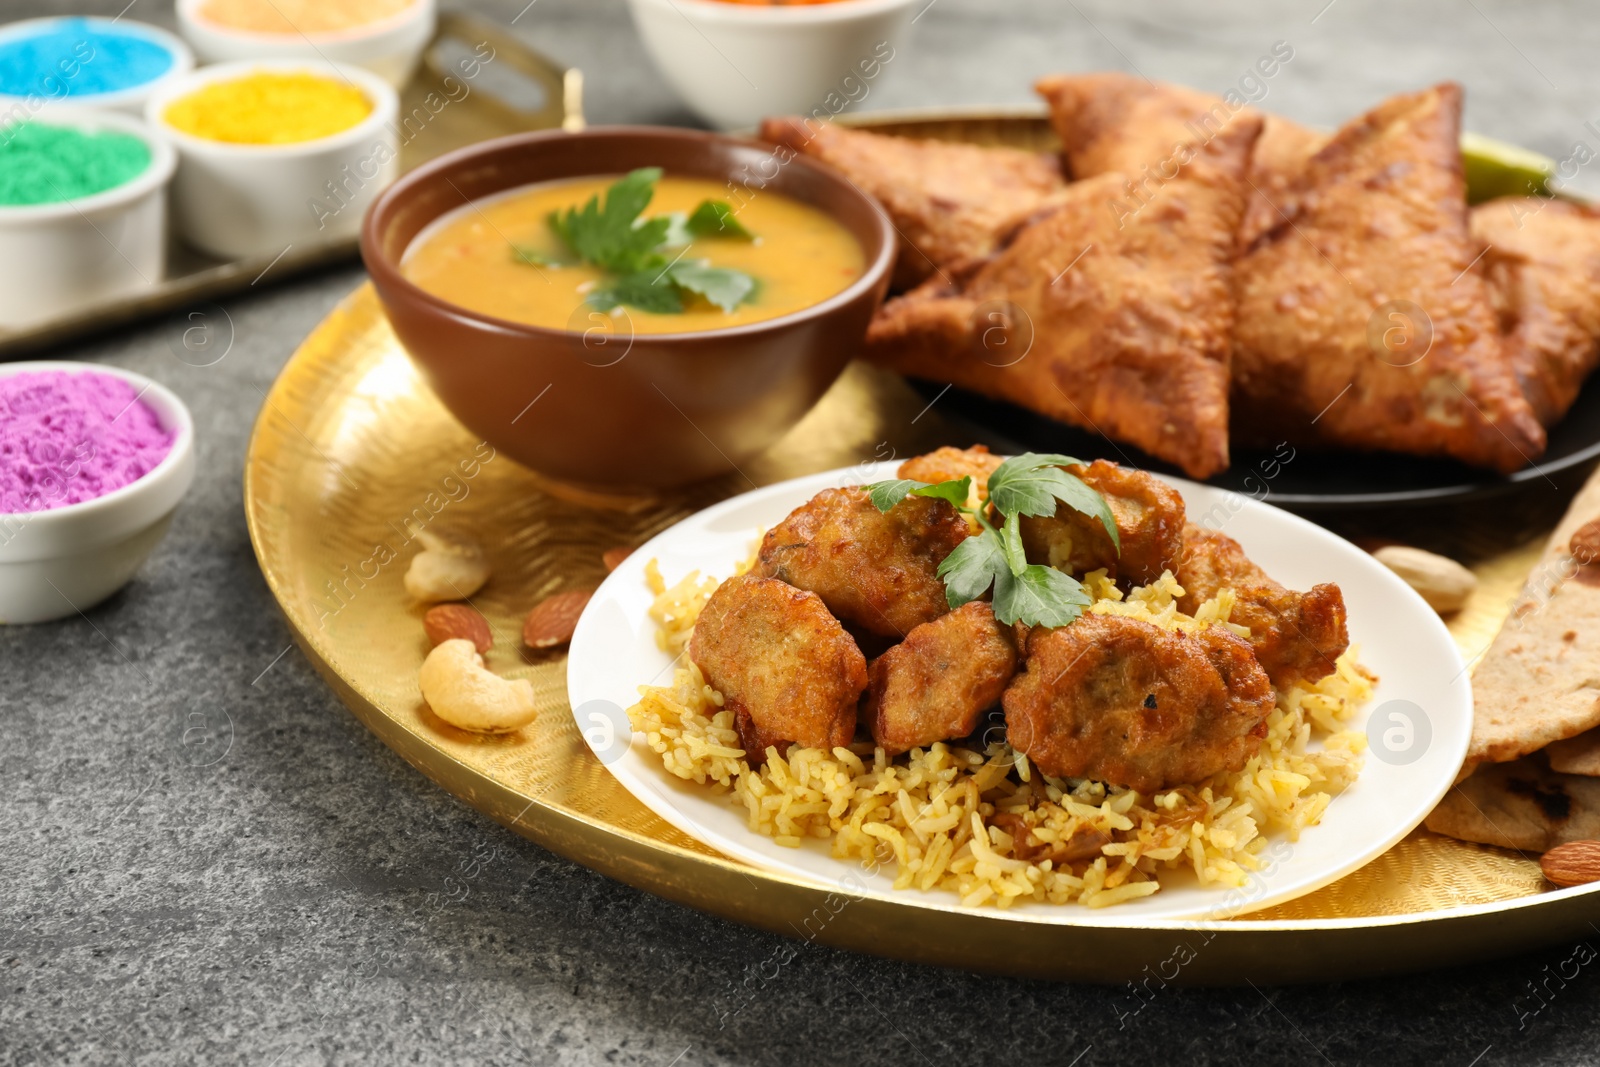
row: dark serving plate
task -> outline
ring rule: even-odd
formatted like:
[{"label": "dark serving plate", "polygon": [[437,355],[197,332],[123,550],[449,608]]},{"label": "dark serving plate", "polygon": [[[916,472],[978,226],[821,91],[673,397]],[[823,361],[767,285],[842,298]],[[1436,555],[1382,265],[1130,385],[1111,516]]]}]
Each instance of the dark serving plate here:
[{"label": "dark serving plate", "polygon": [[[1600,379],[1591,377],[1567,417],[1550,430],[1547,451],[1533,464],[1507,477],[1444,459],[1426,459],[1396,454],[1317,450],[1287,445],[1274,449],[1234,449],[1230,468],[1206,483],[1299,512],[1336,511],[1458,503],[1547,488],[1560,489],[1600,459]],[[1102,458],[1181,477],[1181,471],[1138,450],[1012,405],[939,383],[907,379],[947,418],[964,422],[997,450],[1065,453],[1088,460]]]}]

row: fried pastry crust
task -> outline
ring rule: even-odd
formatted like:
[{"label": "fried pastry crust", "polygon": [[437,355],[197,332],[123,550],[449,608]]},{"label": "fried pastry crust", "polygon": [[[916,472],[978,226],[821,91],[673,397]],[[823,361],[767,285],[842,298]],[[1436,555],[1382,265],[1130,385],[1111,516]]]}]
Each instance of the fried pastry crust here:
[{"label": "fried pastry crust", "polygon": [[1471,233],[1486,250],[1480,262],[1506,336],[1508,353],[1519,382],[1537,417],[1547,427],[1559,422],[1574,402],[1585,379],[1600,361],[1600,211],[1557,199],[1508,197],[1480,204],[1471,210]]},{"label": "fried pastry crust", "polygon": [[1184,531],[1184,552],[1176,576],[1185,593],[1178,601],[1178,610],[1191,615],[1205,602],[1225,589],[1232,589],[1237,598],[1229,621],[1250,628],[1249,642],[1258,661],[1278,688],[1285,689],[1299,682],[1314,682],[1334,672],[1337,660],[1348,646],[1345,603],[1338,584],[1322,583],[1303,594],[1283,587],[1246,556],[1241,546],[1226,534],[1189,524]]},{"label": "fried pastry crust", "polygon": [[910,496],[887,513],[880,512],[862,488],[825,490],[765,534],[753,573],[815,592],[835,616],[875,634],[900,640],[918,626],[949,612],[944,585],[937,575],[938,565],[970,532],[963,515],[946,501]]},{"label": "fried pastry crust", "polygon": [[997,621],[989,604],[975,600],[911,631],[904,642],[888,650],[869,665],[869,685],[863,708],[875,742],[891,756],[943,740],[964,737],[973,731],[982,712],[996,704],[1017,670],[1018,658],[1011,630]]},{"label": "fried pastry crust", "polygon": [[1052,124],[1062,142],[1064,155],[1073,176],[1080,179],[1114,171],[1127,176],[1129,194],[1160,179],[1182,146],[1204,143],[1234,119],[1260,117],[1264,124],[1254,149],[1249,171],[1250,195],[1238,238],[1242,249],[1285,218],[1288,189],[1312,155],[1327,142],[1328,136],[1285,119],[1187,87],[1151,81],[1120,72],[1049,76],[1034,86],[1050,105]]},{"label": "fried pastry crust", "polygon": [[852,183],[881,202],[901,234],[893,284],[897,290],[907,289],[959,262],[991,254],[1008,233],[1066,187],[1057,160],[1046,154],[1016,149],[897,137],[846,128],[835,124],[791,117],[766,119],[761,126],[761,138],[814,157],[840,170]]},{"label": "fried pastry crust", "polygon": [[909,375],[959,385],[1129,443],[1202,479],[1228,466],[1227,383],[1233,304],[1230,267],[1244,196],[1243,175],[1260,122],[1234,121],[1200,150],[1142,206],[1127,200],[1120,175],[1108,174],[1074,183],[1051,214],[1022,228],[1011,245],[949,287],[933,280],[882,308],[868,332],[867,357]]},{"label": "fried pastry crust", "polygon": [[854,736],[858,700],[868,681],[866,663],[857,645],[815,594],[766,578],[744,574],[720,584],[696,620],[688,655],[735,715],[735,724],[751,765],[764,763],[767,748],[790,742],[826,750],[849,744]]},{"label": "fried pastry crust", "polygon": [[1468,235],[1459,134],[1461,88],[1450,83],[1395,98],[1342,128],[1310,162],[1294,188],[1292,217],[1260,240],[1236,266],[1238,306],[1233,363],[1233,423],[1242,438],[1448,456],[1506,473],[1523,467],[1543,451],[1546,437],[1511,373],[1485,283],[1470,267],[1477,252]]},{"label": "fried pastry crust", "polygon": [[1053,517],[1021,517],[1019,526],[1029,562],[1056,566],[1078,576],[1103,567],[1113,579],[1124,579],[1137,586],[1157,580],[1165,570],[1177,571],[1182,555],[1186,511],[1182,497],[1176,490],[1152,474],[1098,459],[1091,464],[1065,468],[1104,496],[1117,526],[1121,555],[1098,518],[1061,505]]},{"label": "fried pastry crust", "polygon": [[1030,635],[1026,669],[1006,691],[1003,699],[1009,742],[1045,774],[1061,777],[1085,777],[1147,793],[1239,770],[1258,748],[1275,701],[1272,686],[1245,642],[1217,626],[1192,635],[1168,631],[1147,622],[1122,616],[1086,615],[1068,626]]}]

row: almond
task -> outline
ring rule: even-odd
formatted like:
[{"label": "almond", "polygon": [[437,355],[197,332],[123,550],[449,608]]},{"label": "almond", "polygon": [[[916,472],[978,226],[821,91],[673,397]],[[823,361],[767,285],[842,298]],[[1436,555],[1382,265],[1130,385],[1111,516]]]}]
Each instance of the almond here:
[{"label": "almond", "polygon": [[1557,886],[1568,887],[1600,881],[1600,840],[1580,840],[1563,844],[1549,850],[1541,857],[1540,865],[1546,878]]},{"label": "almond", "polygon": [[528,614],[523,625],[523,638],[526,645],[536,649],[556,648],[570,642],[579,619],[594,590],[584,589],[557,593],[536,605]]},{"label": "almond", "polygon": [[492,636],[486,618],[465,603],[447,603],[433,606],[425,614],[423,624],[431,645],[436,646],[450,639],[463,639],[471,641],[480,655],[487,652],[492,646]]},{"label": "almond", "polygon": [[625,546],[618,546],[606,550],[601,557],[608,573],[613,571],[627,558],[633,553],[633,548]]},{"label": "almond", "polygon": [[1587,523],[1574,532],[1569,541],[1569,552],[1583,566],[1600,560],[1600,518]]}]

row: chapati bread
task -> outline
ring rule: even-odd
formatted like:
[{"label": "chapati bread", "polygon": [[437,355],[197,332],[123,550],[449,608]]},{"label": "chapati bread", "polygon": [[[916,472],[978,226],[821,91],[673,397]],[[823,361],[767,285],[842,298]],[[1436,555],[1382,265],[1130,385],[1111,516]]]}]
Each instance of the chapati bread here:
[{"label": "chapati bread", "polygon": [[1600,475],[1599,471],[1582,488],[1552,536],[1497,637],[1472,676],[1476,718],[1462,777],[1478,764],[1508,762],[1600,725],[1600,563],[1581,568],[1568,552],[1568,540],[1579,527],[1600,516]]},{"label": "chapati bread", "polygon": [[1554,743],[1545,750],[1551,767],[1561,773],[1588,776],[1600,776],[1600,728]]},{"label": "chapati bread", "polygon": [[1482,766],[1451,790],[1425,821],[1428,830],[1463,840],[1515,849],[1529,853],[1540,853],[1566,842],[1600,837],[1600,779],[1552,772],[1541,755],[1519,760]]}]

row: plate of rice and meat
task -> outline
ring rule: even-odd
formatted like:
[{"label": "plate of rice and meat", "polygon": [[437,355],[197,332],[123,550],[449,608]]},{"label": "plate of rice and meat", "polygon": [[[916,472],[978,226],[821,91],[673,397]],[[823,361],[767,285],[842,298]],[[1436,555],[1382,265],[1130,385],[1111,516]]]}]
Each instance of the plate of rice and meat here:
[{"label": "plate of rice and meat", "polygon": [[1367,553],[1301,518],[1226,491],[1100,461],[1031,453],[1003,459],[978,446],[811,475],[745,493],[684,519],[638,549],[601,584],[576,628],[568,666],[568,698],[585,740],[627,790],[668,823],[729,857],[853,893],[881,893],[929,907],[1008,909],[1041,921],[1073,924],[1230,917],[1306,894],[1366,864],[1413,830],[1448,790],[1464,757],[1472,720],[1471,682],[1448,629],[1420,597]]}]

